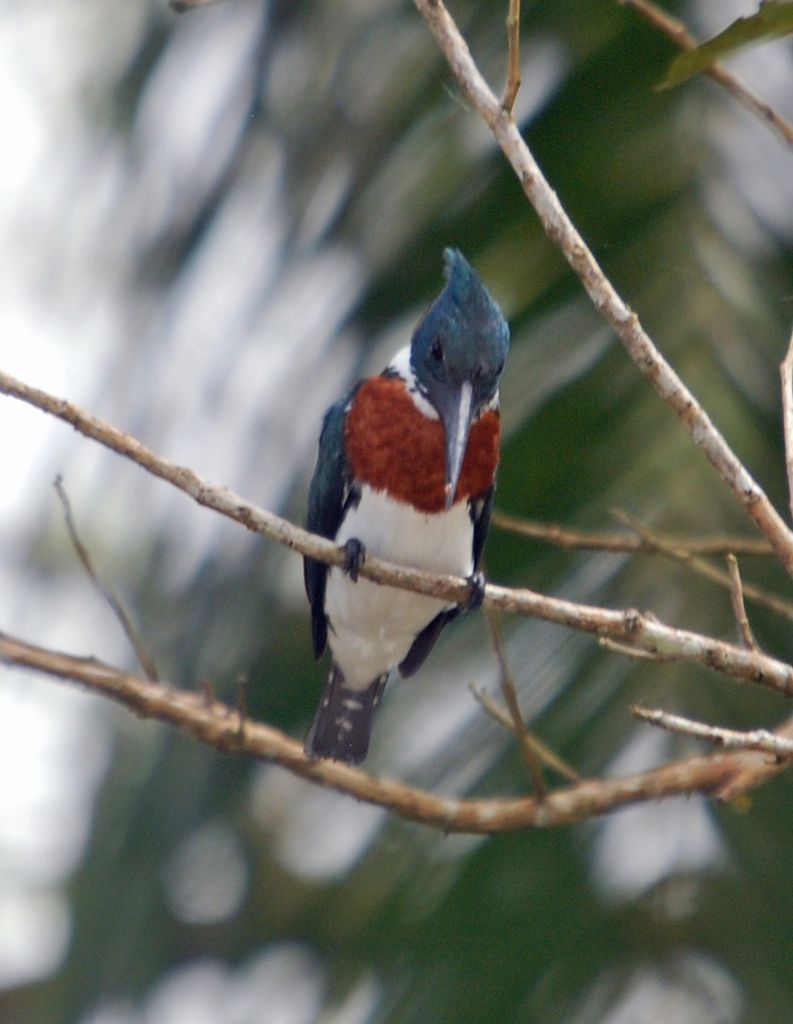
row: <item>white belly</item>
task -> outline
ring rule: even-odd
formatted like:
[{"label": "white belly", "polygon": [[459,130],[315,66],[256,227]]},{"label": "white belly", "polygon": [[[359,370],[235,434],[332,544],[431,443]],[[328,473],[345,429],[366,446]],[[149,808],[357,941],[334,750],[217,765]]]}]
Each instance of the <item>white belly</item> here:
[{"label": "white belly", "polygon": [[[417,634],[441,611],[451,606],[443,601],[375,584],[361,577],[354,584],[339,568],[329,570],[326,599],[326,611],[330,622],[329,641],[334,657],[351,688],[363,688],[403,659],[407,654]],[[336,539],[340,545],[352,538],[360,539],[369,553],[395,563],[467,577],[473,571],[472,558],[473,527],[466,502],[460,502],[448,511],[432,515],[418,513],[410,506],[393,500],[364,486],[360,504],[348,513]]]}]

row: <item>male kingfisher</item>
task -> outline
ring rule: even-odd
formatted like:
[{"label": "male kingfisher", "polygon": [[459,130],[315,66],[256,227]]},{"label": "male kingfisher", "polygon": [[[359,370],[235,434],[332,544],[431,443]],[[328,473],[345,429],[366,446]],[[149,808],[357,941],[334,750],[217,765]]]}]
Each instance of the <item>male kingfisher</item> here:
[{"label": "male kingfisher", "polygon": [[[308,497],[307,528],[344,546],[348,557],[342,569],[305,557],[304,578],[312,615],[314,653],[319,658],[329,643],[333,659],[322,698],[304,745],[309,756],[359,764],[367,754],[374,715],[392,667],[398,665],[401,676],[411,676],[424,662],[444,625],[469,608],[481,604],[485,583],[478,567],[490,521],[499,448],[498,384],[509,346],[509,329],[500,309],[466,259],[454,248],[444,252],[446,285],[416,329],[410,345],[400,350],[381,375],[361,381],[326,413],[320,437],[318,458]],[[472,597],[462,606],[358,579],[358,571],[366,552],[395,563],[469,578]]]}]

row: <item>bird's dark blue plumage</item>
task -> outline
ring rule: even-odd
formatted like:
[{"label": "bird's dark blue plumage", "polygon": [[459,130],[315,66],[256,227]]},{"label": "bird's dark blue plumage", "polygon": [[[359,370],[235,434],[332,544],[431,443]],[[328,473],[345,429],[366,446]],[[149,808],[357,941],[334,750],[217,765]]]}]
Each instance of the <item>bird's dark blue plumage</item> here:
[{"label": "bird's dark blue plumage", "polygon": [[[508,349],[509,330],[499,308],[464,257],[457,250],[445,250],[447,284],[416,329],[410,347],[399,352],[382,376],[362,381],[326,414],[321,433],[318,460],[309,491],[307,529],[346,545],[357,557],[365,549],[385,559],[434,571],[473,576],[478,567],[489,526],[498,453],[498,384]],[[373,716],[390,669],[397,664],[403,677],[418,670],[444,626],[461,612],[457,605],[378,585],[306,557],[304,564],[305,585],[311,608],[314,652],[319,657],[329,644],[333,661],[323,697],[305,744],[309,755],[359,763],[367,752]]]},{"label": "bird's dark blue plumage", "polygon": [[[334,539],[343,517],[345,507],[352,493],[353,482],[344,451],[344,428],[345,410],[352,398],[354,391],[343,400],[330,407],[325,416],[320,436],[318,457],[308,496],[307,529],[329,539]],[[314,655],[318,658],[324,653],[327,642],[327,622],[324,610],[325,591],[328,568],[326,564],[307,557],[304,561],[304,579],[312,616],[312,632]]]}]

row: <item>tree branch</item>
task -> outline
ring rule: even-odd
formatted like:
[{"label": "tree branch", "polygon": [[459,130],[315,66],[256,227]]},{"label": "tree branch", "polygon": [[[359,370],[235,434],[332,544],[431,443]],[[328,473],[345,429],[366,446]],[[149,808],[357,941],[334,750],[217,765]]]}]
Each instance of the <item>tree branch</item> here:
[{"label": "tree branch", "polygon": [[270,726],[242,719],[236,710],[209,697],[154,683],[90,658],[81,658],[31,645],[0,633],[0,661],[80,684],[91,691],[105,695],[141,717],[155,719],[179,728],[219,751],[246,755],[281,765],[296,774],[369,803],[387,808],[405,819],[455,832],[489,833],[572,824],[641,801],[695,792],[710,793],[718,789],[740,764],[733,753],[690,758],[640,774],[602,781],[584,780],[552,792],[539,799],[533,796],[520,798],[461,799],[438,796],[395,781],[374,777],[357,768],[336,762],[306,758],[301,744]]},{"label": "tree branch", "polygon": [[[468,800],[445,799],[332,762],[308,760],[297,742],[267,726],[251,722],[214,700],[146,681],[96,661],[37,648],[0,634],[0,656],[4,661],[79,682],[114,699],[142,715],[174,724],[221,750],[239,751],[280,764],[297,774],[395,811],[407,818],[451,830],[481,832],[572,823],[636,801],[685,792],[714,792],[726,799],[780,769],[746,761],[750,754],[717,754],[683,761],[626,779],[578,782],[543,798]],[[632,359],[681,421],[766,538],[788,572],[793,574],[793,535],[757,483],[740,462],[697,401],[655,347],[634,314],[613,289],[548,185],[511,117],[486,84],[441,0],[414,0],[436,36],[467,99],[482,115],[515,171],[550,238],[558,244],[598,310],[614,328]],[[524,589],[511,589],[490,584],[486,587],[485,605],[588,632],[658,660],[681,660],[700,664],[736,678],[793,695],[793,668],[760,652],[666,625],[635,610],[609,610],[546,597]],[[131,436],[67,402],[0,372],[0,391],[55,416],[180,489],[200,503],[279,543],[331,565],[342,565],[345,553],[337,546],[247,502],[228,488],[213,487],[190,469],[166,460]],[[360,573],[374,581],[459,603],[468,597],[467,580],[436,575],[368,558]]]},{"label": "tree branch", "polygon": [[[537,736],[529,731],[525,734],[535,755],[541,763],[568,781],[577,781],[581,779],[580,773],[558,755]],[[488,715],[501,726],[514,735],[516,730],[512,715],[507,710],[500,706],[487,690],[469,682],[469,689],[474,697]]]},{"label": "tree branch", "polygon": [[466,99],[481,115],[513,168],[547,235],[558,246],[583,285],[595,307],[613,327],[629,355],[663,400],[673,411],[771,545],[789,574],[793,575],[793,534],[763,491],[732,450],[700,404],[655,346],[642,327],[637,316],[621,298],[605,275],[543,175],[512,117],[502,106],[481,75],[459,30],[441,0],[413,0],[437,40]]},{"label": "tree branch", "polygon": [[[584,550],[623,553],[661,555],[687,565],[694,571],[725,588],[733,587],[732,575],[700,557],[705,554],[719,554],[731,559],[736,552],[753,555],[771,555],[773,551],[767,541],[762,539],[734,537],[696,538],[664,535],[651,530],[634,517],[621,510],[613,510],[613,514],[630,526],[633,532],[624,534],[587,532],[554,524],[536,522],[496,512],[492,516],[492,526],[517,535],[540,540],[570,550]],[[793,603],[749,582],[743,587],[744,596],[789,619],[793,619]]]},{"label": "tree branch", "polygon": [[741,578],[738,562],[734,555],[730,554],[726,557],[730,582],[730,591],[732,607],[743,645],[747,648],[757,650],[757,645],[747,615],[744,602],[744,589]]},{"label": "tree branch", "polygon": [[710,725],[658,709],[649,708],[639,705],[633,705],[632,712],[638,718],[668,731],[697,738],[727,749],[755,750],[786,761],[793,760],[793,740],[773,733],[764,729],[741,731]]},{"label": "tree branch", "polygon": [[[690,661],[718,671],[736,679],[772,689],[793,697],[793,667],[767,655],[660,622],[655,616],[632,609],[614,610],[575,603],[528,590],[488,584],[485,591],[485,604],[502,611],[543,620],[613,640],[649,654],[659,661]],[[75,406],[0,371],[0,392],[30,404],[66,422],[85,435],[124,456],[191,496],[196,502],[294,550],[331,565],[344,565],[344,549],[248,502],[230,489],[212,486],[192,470],[169,461],[128,434]],[[470,583],[461,577],[436,574],[390,563],[368,555],[359,574],[376,582],[438,598],[457,604],[467,601]]]},{"label": "tree branch", "polygon": [[[733,570],[725,571],[702,557],[686,550],[675,547],[674,543],[651,530],[634,517],[622,510],[613,510],[616,516],[636,531],[648,548],[676,561],[734,594]],[[742,588],[742,595],[760,605],[788,619],[793,619],[793,604],[777,595],[752,584],[744,584]],[[730,553],[726,556],[728,560],[735,556]]]},{"label": "tree branch", "polygon": [[153,681],[158,681],[158,672],[153,659],[146,648],[138,631],[113,589],[102,581],[95,568],[90,553],[81,540],[73,516],[70,502],[63,483],[62,477],[57,475],[54,486],[62,505],[66,526],[73,546],[79,559],[89,578],[109,606],[133,649],[137,659],[147,678]]},{"label": "tree branch", "polygon": [[[657,544],[653,544],[633,532],[627,533],[585,531],[559,524],[534,521],[515,516],[499,511],[494,511],[491,522],[495,528],[572,550],[604,551],[614,553],[631,553],[660,554]],[[730,553],[738,555],[766,556],[774,553],[767,540],[759,537],[733,536],[705,537],[694,537],[674,535],[665,535],[661,538],[669,547],[694,555],[726,555]]]},{"label": "tree branch", "polygon": [[507,29],[508,57],[507,79],[501,102],[502,108],[511,113],[521,84],[520,49],[520,20],[521,0],[508,0],[509,6],[506,23]]},{"label": "tree branch", "polygon": [[516,737],[523,760],[532,781],[534,793],[539,797],[544,797],[548,791],[541,770],[540,761],[530,732],[523,718],[518,699],[517,691],[507,657],[498,613],[492,609],[485,608],[485,617],[490,631],[493,648],[499,665],[502,695],[507,707],[513,733]]},{"label": "tree branch", "polygon": [[[758,98],[743,82],[717,62],[703,72],[723,86],[741,104],[765,123],[788,145],[793,145],[793,126],[779,115],[769,104]],[[619,3],[634,10],[651,25],[677,44],[680,49],[688,51],[698,47],[698,42],[688,31],[684,24],[671,16],[649,0],[618,0]]]}]

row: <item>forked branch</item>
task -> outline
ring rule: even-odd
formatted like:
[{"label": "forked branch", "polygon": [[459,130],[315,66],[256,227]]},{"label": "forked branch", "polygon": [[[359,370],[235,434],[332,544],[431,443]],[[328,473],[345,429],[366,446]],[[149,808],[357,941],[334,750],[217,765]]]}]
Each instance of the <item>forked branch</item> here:
[{"label": "forked branch", "polygon": [[753,750],[770,755],[776,759],[786,762],[793,760],[793,739],[762,729],[742,731],[712,725],[661,710],[635,705],[631,710],[637,718],[671,732],[704,740],[712,745],[729,749]]},{"label": "forked branch", "polygon": [[[716,793],[726,798],[779,770],[779,765],[757,764],[758,754],[715,754],[679,762],[625,779],[577,782],[539,798],[476,800],[445,799],[333,762],[309,760],[296,741],[265,725],[249,722],[239,713],[207,697],[165,687],[95,661],[49,651],[0,635],[0,660],[77,682],[117,701],[137,712],[178,726],[218,749],[239,751],[283,765],[295,773],[388,808],[405,817],[455,831],[485,832],[572,823],[634,802],[680,793]],[[550,238],[558,244],[597,308],[614,328],[632,359],[675,413],[751,517],[789,573],[793,574],[793,534],[685,385],[654,346],[634,314],[613,289],[544,178],[510,115],[511,104],[497,99],[480,74],[465,43],[441,0],[415,0],[438,40],[467,99],[480,112],[510,162]],[[634,610],[610,610],[551,598],[526,590],[487,585],[486,607],[538,618],[607,638],[627,651],[658,660],[688,661],[739,679],[793,696],[793,668],[747,645],[739,646],[669,626]],[[0,372],[0,390],[64,421],[190,495],[197,502],[299,552],[334,565],[342,565],[345,553],[333,544],[247,502],[229,489],[212,486],[190,469],[168,461],[126,433],[69,403]],[[360,573],[375,581],[460,603],[468,597],[467,580],[404,568],[369,557]],[[510,61],[517,60],[515,36]]]},{"label": "forked branch", "polygon": [[[793,146],[793,126],[783,118],[767,103],[761,99],[753,92],[736,76],[717,62],[703,72],[720,84],[740,103],[764,122],[786,143]],[[699,44],[681,21],[673,17],[650,0],[617,0],[621,4],[634,10],[649,24],[659,31],[685,51],[694,49]]]},{"label": "forked branch", "polygon": [[[550,597],[527,589],[487,584],[484,599],[487,607],[549,622],[610,639],[659,661],[686,661],[712,669],[741,681],[769,688],[787,696],[793,696],[793,667],[757,651],[661,623],[656,617],[633,609],[613,610]],[[331,541],[311,533],[266,510],[260,509],[229,489],[212,485],[192,470],[169,461],[128,434],[90,414],[74,404],[46,393],[0,371],[0,392],[22,400],[66,422],[85,435],[120,454],[189,495],[195,501],[272,540],[331,565],[343,565],[346,552]],[[360,569],[360,575],[375,581],[459,604],[469,597],[469,582],[462,578],[432,573],[390,563],[368,556]]]},{"label": "forked branch", "polygon": [[457,26],[441,0],[414,0],[437,40],[464,95],[484,120],[510,163],[549,237],[560,249],[583,285],[595,307],[612,326],[629,355],[663,400],[673,411],[768,541],[789,574],[793,575],[793,534],[759,485],[738,458],[695,397],[661,354],[643,328],[637,316],[617,293],[550,187],[510,113],[504,109],[482,76]]},{"label": "forked branch", "polygon": [[694,792],[713,793],[727,781],[741,764],[736,754],[716,754],[688,759],[641,774],[607,780],[583,780],[544,795],[510,799],[459,799],[440,796],[395,781],[374,777],[360,769],[335,762],[307,758],[300,743],[268,725],[242,719],[238,711],[203,694],[197,694],[151,682],[92,659],[78,658],[34,646],[0,634],[0,661],[34,670],[87,687],[90,691],[103,694],[142,717],[154,719],[176,726],[218,750],[242,754],[276,763],[305,778],[388,809],[406,819],[454,832],[488,833],[571,824],[641,801]]},{"label": "forked branch", "polygon": [[[491,523],[495,528],[571,550],[603,551],[613,553],[633,553],[656,554],[660,553],[658,544],[644,538],[635,532],[600,532],[583,530],[555,523],[541,522],[511,515],[500,511],[494,511]],[[767,540],[761,537],[729,535],[721,536],[693,536],[665,535],[661,538],[665,546],[690,555],[740,555],[765,556],[773,554],[773,550]]]}]

